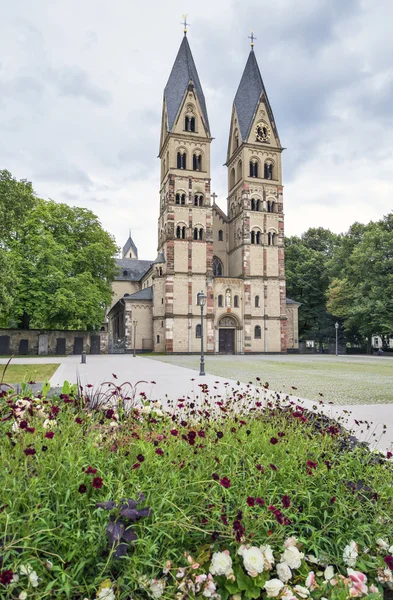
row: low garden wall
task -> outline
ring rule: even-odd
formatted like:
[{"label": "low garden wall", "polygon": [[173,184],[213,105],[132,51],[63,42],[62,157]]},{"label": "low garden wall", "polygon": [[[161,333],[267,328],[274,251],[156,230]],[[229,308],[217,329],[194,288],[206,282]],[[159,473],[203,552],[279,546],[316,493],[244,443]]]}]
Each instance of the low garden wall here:
[{"label": "low garden wall", "polygon": [[108,333],[105,331],[96,332],[63,330],[33,330],[11,329],[0,329],[0,355],[60,355],[81,354],[83,350],[88,354],[104,354],[108,353]]}]

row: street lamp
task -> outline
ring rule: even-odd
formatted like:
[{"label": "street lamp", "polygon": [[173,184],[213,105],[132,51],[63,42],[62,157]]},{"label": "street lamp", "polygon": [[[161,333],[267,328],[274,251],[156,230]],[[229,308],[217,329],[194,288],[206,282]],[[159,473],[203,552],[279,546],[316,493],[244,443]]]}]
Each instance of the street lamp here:
[{"label": "street lamp", "polygon": [[136,357],[136,330],[138,322],[139,321],[135,320],[133,321],[134,331],[134,349],[133,356]]},{"label": "street lamp", "polygon": [[336,337],[336,356],[338,356],[338,335],[339,323],[337,322],[335,323]]},{"label": "street lamp", "polygon": [[204,363],[204,350],[203,341],[204,337],[203,330],[203,309],[206,303],[207,297],[203,292],[204,291],[202,291],[197,294],[197,305],[200,306],[201,312],[201,350],[200,367],[200,371],[199,375],[201,376],[205,376]]}]

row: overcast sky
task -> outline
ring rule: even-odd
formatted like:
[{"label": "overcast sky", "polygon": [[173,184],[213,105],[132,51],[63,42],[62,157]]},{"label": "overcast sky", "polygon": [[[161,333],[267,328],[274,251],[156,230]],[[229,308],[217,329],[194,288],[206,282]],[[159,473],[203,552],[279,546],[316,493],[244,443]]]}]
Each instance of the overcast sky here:
[{"label": "overcast sky", "polygon": [[38,196],[92,209],[122,246],[130,228],[141,258],[152,259],[156,257],[159,177],[158,150],[163,91],[183,36],[181,17],[185,11],[191,24],[188,36],[205,95],[212,134],[212,188],[219,196],[219,205],[226,207],[226,151],[232,103],[250,50],[248,36],[252,26],[256,35],[255,50],[283,145],[285,226],[287,235],[300,234],[311,226],[325,226],[337,232],[345,231],[352,222],[375,220],[392,210],[393,182],[393,2],[389,0],[201,0],[194,2],[175,0],[16,0],[3,2],[0,26],[0,167],[10,170],[15,177],[31,179]]}]

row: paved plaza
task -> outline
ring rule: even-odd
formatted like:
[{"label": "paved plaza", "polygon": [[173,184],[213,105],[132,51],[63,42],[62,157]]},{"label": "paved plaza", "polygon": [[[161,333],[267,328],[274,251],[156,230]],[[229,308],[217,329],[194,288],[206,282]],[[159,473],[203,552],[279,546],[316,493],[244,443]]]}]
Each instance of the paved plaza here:
[{"label": "paved plaza", "polygon": [[[80,356],[16,358],[12,360],[14,364],[40,363],[59,363],[59,367],[50,381],[52,386],[61,386],[65,380],[75,384],[79,379],[82,385],[90,384],[97,388],[103,381],[111,381],[121,383],[128,381],[134,384],[139,381],[145,381],[138,386],[138,392],[143,391],[152,400],[160,399],[165,406],[166,399],[188,398],[196,401],[201,395],[200,383],[207,384],[212,396],[216,394],[226,395],[233,388],[245,390],[245,383],[238,385],[235,377],[242,369],[242,362],[246,359],[255,360],[255,357],[232,356],[232,377],[225,378],[209,373],[204,377],[200,377],[197,370],[165,362],[168,357],[157,357],[153,360],[149,357],[126,355],[89,355],[86,364],[81,364]],[[345,426],[353,429],[358,437],[381,449],[390,449],[393,438],[393,404],[332,405],[327,403],[321,409],[330,416],[340,419]],[[301,401],[306,408],[314,409],[315,401],[294,396],[297,390],[292,390],[291,399]],[[227,357],[207,357],[207,369],[221,359],[227,362]],[[197,357],[171,357],[171,361],[186,358],[198,361]],[[275,356],[274,360],[282,360],[287,357]],[[264,392],[266,399],[274,392]],[[302,357],[290,357],[294,361],[301,360]],[[270,357],[259,357],[262,362]],[[281,398],[285,398],[288,393],[281,393]],[[0,364],[5,363],[7,359],[0,359]],[[355,366],[356,362],[355,356],[352,360]],[[390,359],[379,359],[389,361]]]}]

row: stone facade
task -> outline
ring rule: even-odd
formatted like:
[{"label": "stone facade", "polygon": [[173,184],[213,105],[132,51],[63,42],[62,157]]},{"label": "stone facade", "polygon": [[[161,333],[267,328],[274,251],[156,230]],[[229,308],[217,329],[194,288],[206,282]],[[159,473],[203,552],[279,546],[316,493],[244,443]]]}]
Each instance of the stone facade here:
[{"label": "stone facade", "polygon": [[[109,313],[110,335],[125,336],[127,352],[133,345],[129,324],[133,320],[138,320],[137,347],[143,350],[143,340],[150,340],[154,352],[179,353],[195,353],[200,351],[200,309],[197,305],[197,293],[203,291],[206,297],[204,336],[205,348],[208,353],[231,352],[237,353],[284,352],[298,347],[297,322],[298,303],[286,299],[284,260],[284,223],[281,157],[282,148],[271,108],[253,50],[250,54],[234,101],[231,119],[226,166],[228,170],[228,196],[226,214],[215,202],[216,195],[211,193],[210,166],[211,136],[205,100],[186,35],[181,45],[164,93],[160,143],[160,208],[158,220],[158,256],[141,277],[114,283],[115,300],[127,289]],[[133,258],[136,266],[137,249],[130,238],[125,247],[124,259]],[[142,299],[136,285],[144,292],[150,290]]]},{"label": "stone facade", "polygon": [[40,330],[0,329],[0,355],[60,355],[81,354],[83,350],[88,354],[104,354],[108,353],[108,335],[107,331],[93,332],[86,331]]}]

